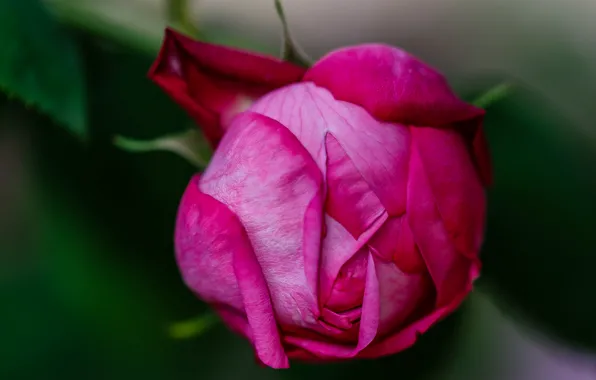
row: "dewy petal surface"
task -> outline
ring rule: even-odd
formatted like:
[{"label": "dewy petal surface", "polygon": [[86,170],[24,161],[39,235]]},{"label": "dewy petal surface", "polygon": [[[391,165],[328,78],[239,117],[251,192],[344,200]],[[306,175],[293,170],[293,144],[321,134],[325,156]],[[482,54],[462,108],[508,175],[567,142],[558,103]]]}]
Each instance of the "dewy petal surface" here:
[{"label": "dewy petal surface", "polygon": [[288,360],[282,347],[268,288],[261,268],[256,258],[246,232],[235,215],[222,203],[199,190],[197,180],[193,179],[186,191],[179,210],[175,237],[176,255],[181,272],[187,285],[207,302],[225,304],[239,312],[243,311],[250,327],[248,332],[243,318],[234,318],[237,313],[224,311],[222,315],[235,330],[244,332],[251,340],[260,359],[269,366],[277,368],[288,367]]},{"label": "dewy petal surface", "polygon": [[212,145],[216,146],[235,115],[247,109],[255,99],[276,88],[292,83],[300,81],[305,71],[303,68],[275,58],[233,48],[196,41],[168,28],[166,32],[161,51],[149,73],[150,78],[154,81],[171,97],[184,108],[202,129]]},{"label": "dewy petal surface", "polygon": [[335,50],[324,57],[308,70],[304,77],[304,81],[313,81],[316,85],[326,88],[338,99],[358,104],[380,120],[412,125],[442,126],[483,116],[484,111],[462,101],[453,93],[443,76],[430,66],[402,50],[391,46],[380,44],[365,44]]},{"label": "dewy petal surface", "polygon": [[246,230],[270,289],[277,320],[282,327],[307,327],[316,323],[318,308],[316,296],[312,281],[318,275],[313,272],[313,262],[318,262],[317,249],[322,233],[322,217],[312,216],[322,204],[323,177],[314,161],[292,133],[277,121],[255,113],[247,112],[237,117],[224,137],[200,183],[200,189],[228,206],[237,216]]}]

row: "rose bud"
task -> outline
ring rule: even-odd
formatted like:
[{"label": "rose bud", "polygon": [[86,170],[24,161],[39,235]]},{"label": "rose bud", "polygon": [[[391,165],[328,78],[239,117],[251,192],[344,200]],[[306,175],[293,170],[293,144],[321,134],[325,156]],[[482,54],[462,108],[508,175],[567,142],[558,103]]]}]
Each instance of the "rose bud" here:
[{"label": "rose bud", "polygon": [[276,368],[288,367],[289,359],[331,361],[390,355],[410,347],[432,325],[456,309],[470,291],[480,268],[478,254],[483,238],[485,215],[484,187],[490,179],[490,161],[481,127],[484,111],[457,99],[441,74],[408,53],[387,45],[371,44],[345,48],[332,52],[306,70],[284,61],[190,40],[169,30],[161,55],[152,70],[152,77],[197,120],[217,148],[206,172],[192,179],[180,203],[175,235],[176,257],[185,283],[199,297],[210,305],[230,328],[249,339],[261,363]]}]

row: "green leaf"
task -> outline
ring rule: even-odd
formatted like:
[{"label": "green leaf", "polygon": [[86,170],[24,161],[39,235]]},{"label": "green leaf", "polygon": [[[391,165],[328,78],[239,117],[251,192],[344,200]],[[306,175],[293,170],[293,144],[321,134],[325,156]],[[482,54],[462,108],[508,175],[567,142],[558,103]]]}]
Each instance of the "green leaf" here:
[{"label": "green leaf", "polygon": [[0,90],[10,98],[17,98],[29,106],[41,111],[79,137],[86,137],[86,110],[85,83],[80,54],[74,39],[62,29],[50,16],[40,1],[34,0],[0,0]]},{"label": "green leaf", "polygon": [[596,304],[594,300],[594,279],[596,236],[596,177],[593,172],[596,165],[596,138],[561,113],[557,104],[547,101],[542,97],[519,86],[514,95],[505,99],[487,113],[485,128],[490,145],[494,164],[494,185],[489,191],[487,235],[482,254],[484,265],[480,285],[485,287],[505,310],[530,322],[532,327],[536,327],[570,343],[596,349]]},{"label": "green leaf", "polygon": [[304,67],[310,67],[313,62],[292,38],[285,14],[281,1],[282,0],[274,0],[276,11],[279,18],[282,24],[283,34],[282,57],[283,59]]},{"label": "green leaf", "polygon": [[143,152],[164,151],[169,151],[177,154],[199,168],[205,168],[207,164],[207,160],[203,157],[205,151],[209,149],[200,133],[197,129],[192,129],[178,134],[170,135],[151,140],[137,140],[120,136],[116,136],[114,140],[114,144],[124,150],[137,153]]}]

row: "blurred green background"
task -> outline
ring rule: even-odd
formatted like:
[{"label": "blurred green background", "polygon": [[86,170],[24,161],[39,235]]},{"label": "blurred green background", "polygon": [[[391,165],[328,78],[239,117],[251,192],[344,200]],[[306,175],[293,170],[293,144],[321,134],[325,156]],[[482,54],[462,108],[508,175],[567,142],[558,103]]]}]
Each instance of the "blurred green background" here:
[{"label": "blurred green background", "polygon": [[[363,34],[338,33],[348,26],[321,24],[317,34],[331,36],[320,41],[303,32],[305,48],[316,55],[323,49],[368,38],[403,46],[445,70],[458,93],[470,101],[504,80],[515,84],[513,94],[489,107],[486,128],[495,164],[495,186],[489,191],[489,215],[483,273],[475,292],[459,311],[432,329],[410,350],[388,358],[331,365],[294,365],[290,371],[274,371],[256,366],[250,346],[217,323],[192,339],[174,339],[167,334],[170,324],[198,317],[207,310],[182,284],[173,258],[172,235],[178,200],[194,170],[186,161],[170,153],[128,154],[111,143],[116,134],[147,140],[193,127],[187,115],[145,77],[159,47],[164,26],[168,23],[208,41],[275,53],[279,44],[278,32],[243,34],[236,29],[258,30],[275,18],[271,2],[225,1],[219,5],[155,0],[0,0],[0,379],[247,379],[354,379],[363,378],[518,380],[579,380],[596,378],[596,275],[596,130],[594,108],[596,58],[570,39],[552,37],[555,26],[533,39],[533,57],[525,57],[526,46],[508,51],[508,62],[519,62],[516,67],[470,65],[471,58],[427,38],[433,27],[446,28],[430,20],[454,20],[455,8],[436,10],[432,1],[413,10],[410,0],[402,3],[405,15],[420,13],[428,23],[417,39],[410,34],[396,37],[389,24]],[[368,4],[380,10],[361,19],[361,28],[371,27],[391,9],[381,0]],[[270,7],[270,13],[257,17],[246,11],[244,24],[236,23],[238,10]],[[288,0],[288,16],[304,14],[307,4]],[[347,20],[365,12],[361,1],[351,0],[356,13],[340,12]],[[494,28],[490,42],[513,38]],[[201,23],[203,11],[212,16]],[[301,36],[300,21],[293,22]],[[460,44],[475,46],[469,39]]]}]

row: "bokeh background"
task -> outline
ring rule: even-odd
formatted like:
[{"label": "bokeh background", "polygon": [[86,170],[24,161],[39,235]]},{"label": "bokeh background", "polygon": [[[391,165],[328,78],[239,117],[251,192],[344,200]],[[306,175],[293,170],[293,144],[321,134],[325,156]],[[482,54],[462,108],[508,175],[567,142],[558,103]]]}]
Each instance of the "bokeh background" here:
[{"label": "bokeh background", "polygon": [[170,325],[187,320],[196,327],[206,309],[182,284],[173,258],[172,233],[178,200],[195,169],[181,158],[166,152],[131,154],[113,145],[115,134],[146,140],[192,128],[189,118],[145,77],[159,47],[164,26],[171,24],[202,39],[276,54],[280,45],[280,29],[271,0],[0,0],[0,379],[338,379],[385,378],[453,380],[596,380],[596,69],[596,2],[581,0],[284,0],[293,34],[310,56],[317,57],[341,45],[378,41],[401,46],[443,71],[461,97],[471,100],[503,81],[515,84],[513,93],[489,107],[486,128],[494,159],[496,184],[489,192],[488,234],[483,251],[484,270],[473,295],[457,313],[440,323],[404,353],[379,360],[327,365],[294,365],[289,371],[274,371],[256,366],[250,346],[215,322],[186,340],[171,337]]}]

